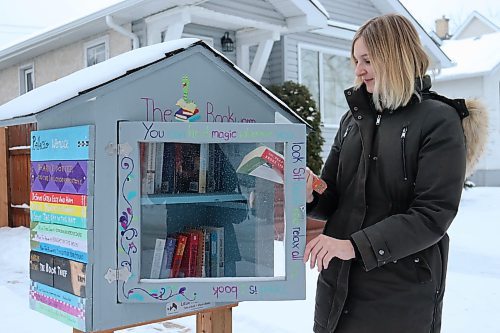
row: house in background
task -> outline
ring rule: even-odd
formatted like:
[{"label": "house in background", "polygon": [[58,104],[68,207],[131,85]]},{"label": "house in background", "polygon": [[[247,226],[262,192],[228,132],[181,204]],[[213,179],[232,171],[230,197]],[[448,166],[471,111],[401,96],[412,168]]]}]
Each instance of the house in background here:
[{"label": "house in background", "polygon": [[[304,84],[309,88],[320,109],[323,135],[325,142],[322,157],[326,159],[341,116],[348,109],[342,92],[352,84],[354,78],[349,56],[352,37],[359,26],[372,17],[387,13],[399,13],[409,18],[416,26],[426,49],[432,60],[432,68],[437,70],[451,66],[451,62],[424,30],[397,0],[360,0],[355,2],[341,0],[126,0],[26,40],[0,51],[0,105],[23,94],[88,66],[98,63],[135,48],[184,37],[198,37],[218,50],[262,85],[278,84],[290,80]],[[11,169],[18,169],[9,161],[14,150],[1,140],[8,135],[0,131],[0,151],[8,150],[7,156],[0,155],[0,170],[11,164]],[[30,212],[21,202],[11,202],[11,210],[21,209]],[[0,198],[0,210],[9,207],[4,205],[10,199]],[[0,181],[0,193],[9,188],[8,182],[4,184]],[[29,159],[28,142],[23,149]]]},{"label": "house in background", "polygon": [[446,96],[456,98],[478,98],[483,101],[488,109],[490,118],[489,141],[485,153],[479,163],[476,171],[470,179],[477,185],[500,186],[500,152],[497,147],[500,142],[500,54],[499,50],[500,40],[500,28],[478,13],[474,11],[451,37],[447,31],[447,27],[441,30],[437,25],[436,33],[441,37],[448,36],[449,38],[442,41],[441,48],[455,64],[455,66],[442,69],[434,78],[433,89]]}]

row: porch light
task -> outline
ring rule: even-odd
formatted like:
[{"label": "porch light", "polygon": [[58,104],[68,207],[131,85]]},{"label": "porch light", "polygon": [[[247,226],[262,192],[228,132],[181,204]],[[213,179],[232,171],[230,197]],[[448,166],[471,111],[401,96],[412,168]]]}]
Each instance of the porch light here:
[{"label": "porch light", "polygon": [[222,38],[221,39],[222,51],[225,52],[233,52],[234,50],[234,44],[233,40],[229,37],[229,32],[225,32]]}]

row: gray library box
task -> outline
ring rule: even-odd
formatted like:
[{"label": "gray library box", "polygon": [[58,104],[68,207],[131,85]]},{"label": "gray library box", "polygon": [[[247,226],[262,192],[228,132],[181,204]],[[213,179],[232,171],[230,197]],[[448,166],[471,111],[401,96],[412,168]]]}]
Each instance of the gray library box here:
[{"label": "gray library box", "polygon": [[31,243],[31,276],[30,305],[34,309],[83,331],[96,331],[145,322],[241,301],[305,299],[305,266],[302,262],[306,236],[305,219],[306,124],[296,114],[223,56],[199,40],[188,39],[159,44],[131,51],[48,84],[2,106],[3,111],[17,110],[28,105],[35,106],[1,123],[36,122],[39,130],[32,132]]}]

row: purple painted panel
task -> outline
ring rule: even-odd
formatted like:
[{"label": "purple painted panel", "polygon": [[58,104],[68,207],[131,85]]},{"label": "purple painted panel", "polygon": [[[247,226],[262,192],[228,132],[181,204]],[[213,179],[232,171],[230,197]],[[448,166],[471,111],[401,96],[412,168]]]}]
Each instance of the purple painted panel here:
[{"label": "purple painted panel", "polygon": [[[54,192],[58,193],[81,194],[91,195],[89,186],[93,181],[93,162],[87,161],[47,161],[39,162],[31,161],[31,191]],[[91,177],[89,182],[88,176]]]}]

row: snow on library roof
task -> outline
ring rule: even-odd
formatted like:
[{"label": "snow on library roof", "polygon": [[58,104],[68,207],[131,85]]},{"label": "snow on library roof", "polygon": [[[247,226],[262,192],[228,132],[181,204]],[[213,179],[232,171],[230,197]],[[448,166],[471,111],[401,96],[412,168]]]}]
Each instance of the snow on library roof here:
[{"label": "snow on library roof", "polygon": [[77,96],[101,85],[105,84],[129,73],[167,57],[174,53],[179,52],[195,45],[202,45],[211,50],[232,66],[238,72],[259,89],[263,91],[284,109],[298,119],[305,123],[299,116],[258,82],[229,61],[223,54],[196,38],[183,38],[136,49],[119,55],[97,64],[83,69],[39,87],[0,106],[0,122],[33,115]]},{"label": "snow on library roof", "polygon": [[82,92],[103,84],[123,75],[132,70],[154,62],[165,57],[167,53],[180,49],[185,49],[200,40],[192,38],[171,41],[133,50],[114,57],[90,67],[87,67],[62,78],[39,87],[0,106],[0,120],[4,120],[34,114],[77,96]]},{"label": "snow on library roof", "polygon": [[436,81],[443,81],[474,76],[480,76],[493,70],[500,62],[500,52],[498,52],[498,45],[500,45],[500,32],[485,34],[479,37],[455,40],[447,40],[443,42],[442,49],[457,66],[442,69],[441,73],[436,76]]}]

